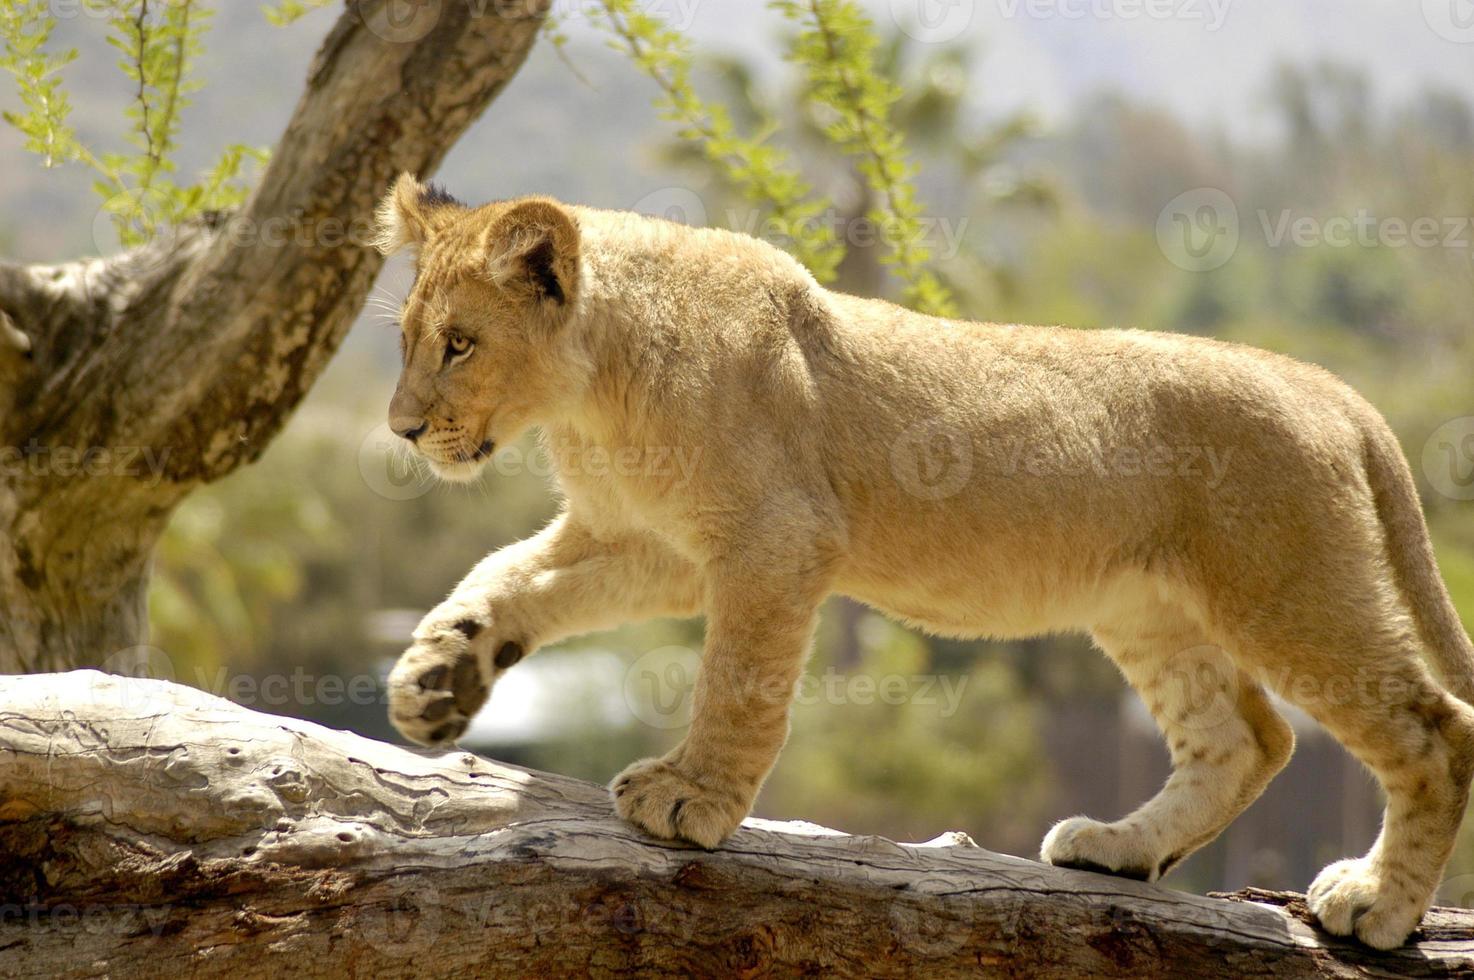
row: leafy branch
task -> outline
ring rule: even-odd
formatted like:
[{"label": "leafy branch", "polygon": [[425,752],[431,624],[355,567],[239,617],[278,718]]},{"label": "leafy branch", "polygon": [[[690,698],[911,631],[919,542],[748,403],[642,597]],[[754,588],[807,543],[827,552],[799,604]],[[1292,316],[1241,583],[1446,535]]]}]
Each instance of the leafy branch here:
[{"label": "leafy branch", "polygon": [[878,202],[867,216],[883,231],[889,252],[882,261],[891,266],[904,284],[903,300],[921,311],[941,316],[959,315],[953,297],[929,266],[930,251],[923,242],[921,211],[914,186],[915,166],[908,160],[902,135],[889,119],[889,108],[902,96],[899,88],[878,67],[876,55],[878,40],[873,24],[853,0],[770,0],[772,6],[801,27],[788,56],[806,71],[809,97],[831,115],[824,127],[825,136],[856,162],[855,166]]},{"label": "leafy branch", "polygon": [[782,149],[767,142],[775,127],[767,125],[757,137],[740,136],[725,106],[707,103],[696,94],[691,82],[691,56],[686,39],[654,17],[638,10],[635,0],[599,0],[604,27],[612,34],[611,46],[627,54],[661,90],[657,103],[663,117],[680,125],[679,135],[699,145],[706,157],[720,168],[725,178],[753,205],[765,208],[778,235],[790,243],[790,250],[821,281],[832,281],[845,248],[821,217],[829,207],[828,201],[815,195]]},{"label": "leafy branch", "polygon": [[240,177],[245,161],[264,162],[266,150],[232,144],[202,180],[184,187],[172,178],[181,115],[199,85],[191,76],[214,10],[195,0],[84,0],[92,9],[107,13],[107,43],[122,54],[118,66],[135,94],[125,114],[130,124],[126,139],[132,152],[95,152],[81,141],[69,123],[71,104],[61,83],[60,72],[78,57],[75,49],[53,54],[48,48],[57,22],[47,0],[7,0],[0,10],[0,66],[14,79],[24,112],[4,114],[4,119],[26,137],[25,148],[39,155],[47,168],[75,162],[90,168],[99,178],[93,184],[125,247],[147,242],[159,227],[184,220],[201,211],[240,203],[247,189]]}]

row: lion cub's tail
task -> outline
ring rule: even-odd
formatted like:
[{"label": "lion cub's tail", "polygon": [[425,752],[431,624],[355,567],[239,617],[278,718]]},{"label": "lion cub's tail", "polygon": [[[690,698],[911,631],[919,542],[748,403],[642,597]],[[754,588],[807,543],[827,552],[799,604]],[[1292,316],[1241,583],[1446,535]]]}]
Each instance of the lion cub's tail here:
[{"label": "lion cub's tail", "polygon": [[1391,564],[1398,586],[1411,608],[1433,671],[1443,686],[1466,703],[1474,703],[1474,648],[1439,573],[1413,475],[1395,437],[1378,417],[1363,426],[1365,437],[1365,466],[1379,518],[1385,530]]}]

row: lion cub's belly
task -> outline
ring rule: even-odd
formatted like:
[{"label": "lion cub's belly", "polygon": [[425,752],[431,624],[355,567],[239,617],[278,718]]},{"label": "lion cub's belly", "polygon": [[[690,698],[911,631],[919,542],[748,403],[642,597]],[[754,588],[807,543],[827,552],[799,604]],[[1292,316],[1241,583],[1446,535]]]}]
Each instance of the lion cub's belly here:
[{"label": "lion cub's belly", "polygon": [[1113,590],[1112,583],[1084,581],[1078,573],[1056,572],[1048,568],[1016,569],[1013,575],[983,564],[945,563],[928,570],[914,569],[908,576],[904,569],[847,568],[836,584],[836,591],[935,634],[959,637],[1023,638],[1053,632],[1088,629],[1099,617]]}]

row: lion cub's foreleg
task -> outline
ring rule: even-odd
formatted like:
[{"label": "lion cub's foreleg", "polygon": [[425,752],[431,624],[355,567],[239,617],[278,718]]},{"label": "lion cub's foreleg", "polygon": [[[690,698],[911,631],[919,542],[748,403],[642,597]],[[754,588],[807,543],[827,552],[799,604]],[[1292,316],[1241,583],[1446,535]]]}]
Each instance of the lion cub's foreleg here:
[{"label": "lion cub's foreleg", "polygon": [[664,757],[636,762],[615,778],[610,787],[620,816],[658,837],[685,839],[707,848],[714,847],[745,819],[788,734],[789,706],[808,646],[823,586],[810,575],[788,573],[780,567],[759,576],[727,568],[716,569],[709,587],[706,649],[696,683],[690,731],[680,744]]},{"label": "lion cub's foreleg", "polygon": [[1174,770],[1162,791],[1134,812],[1110,824],[1078,816],[1056,824],[1040,847],[1043,859],[1056,865],[1099,870],[1145,880],[1156,880],[1187,855],[1214,839],[1229,822],[1252,802],[1287,761],[1293,746],[1293,731],[1271,705],[1261,686],[1240,670],[1222,649],[1207,644],[1200,632],[1171,609],[1142,609],[1131,622],[1096,629],[1095,637],[1144,700],[1168,743]]},{"label": "lion cub's foreleg", "polygon": [[698,612],[701,600],[701,579],[695,567],[655,539],[643,535],[601,540],[565,514],[535,536],[495,552],[478,564],[445,601],[430,612],[414,631],[414,643],[398,662],[389,676],[390,719],[404,736],[423,744],[441,744],[458,738],[486,699],[497,677],[540,645],[633,620]]}]

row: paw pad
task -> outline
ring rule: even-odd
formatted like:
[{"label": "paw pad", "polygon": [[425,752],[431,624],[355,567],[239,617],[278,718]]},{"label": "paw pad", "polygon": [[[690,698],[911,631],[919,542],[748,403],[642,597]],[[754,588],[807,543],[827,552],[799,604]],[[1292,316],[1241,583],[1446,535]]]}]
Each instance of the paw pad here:
[{"label": "paw pad", "polygon": [[[489,690],[474,654],[468,651],[439,654],[439,659],[427,666],[419,666],[414,661],[437,657],[437,651],[412,648],[390,676],[390,717],[400,732],[415,742],[433,746],[455,740],[463,734],[476,711],[485,703]],[[406,672],[412,680],[400,679]]]}]

